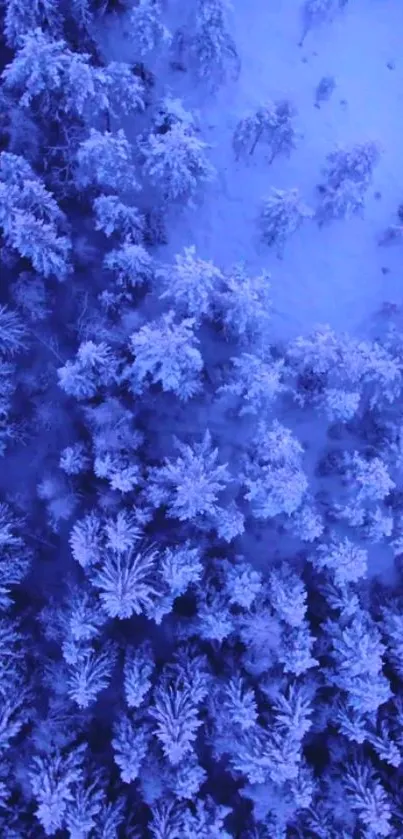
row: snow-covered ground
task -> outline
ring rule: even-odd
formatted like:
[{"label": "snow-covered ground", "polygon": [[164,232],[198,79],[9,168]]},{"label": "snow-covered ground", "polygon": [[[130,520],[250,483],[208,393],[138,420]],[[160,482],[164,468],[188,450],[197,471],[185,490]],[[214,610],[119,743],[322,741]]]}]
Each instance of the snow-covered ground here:
[{"label": "snow-covered ground", "polygon": [[[219,173],[216,182],[203,190],[203,202],[194,210],[185,210],[171,221],[166,259],[186,245],[195,244],[201,257],[209,257],[223,268],[243,259],[253,273],[265,268],[271,270],[275,334],[284,338],[306,331],[317,323],[329,323],[338,330],[366,331],[373,313],[386,301],[400,301],[403,246],[379,247],[376,240],[388,225],[396,223],[396,209],[403,200],[403,159],[401,148],[403,101],[403,4],[398,0],[351,0],[330,24],[324,24],[309,33],[302,48],[297,45],[301,35],[301,0],[234,0],[231,25],[242,63],[239,79],[224,86],[214,97],[188,73],[164,73],[165,82],[175,96],[182,97],[186,106],[199,111],[203,138],[211,145],[210,156]],[[308,221],[287,244],[283,260],[260,241],[256,222],[261,201],[272,187],[298,187],[304,200],[314,208],[317,203],[316,189],[327,154],[338,144],[351,144],[368,140],[380,141],[383,153],[367,197],[365,218],[333,222],[319,231],[316,221]],[[269,167],[262,147],[249,162],[235,162],[231,140],[237,120],[269,99],[289,98],[298,109],[297,127],[302,136],[290,159],[280,157]],[[134,60],[130,39],[123,41],[111,20],[101,39],[109,59]],[[322,76],[335,76],[336,86],[331,98],[319,110],[314,107],[315,89]],[[184,5],[176,0],[167,0],[167,21],[170,25]]]}]

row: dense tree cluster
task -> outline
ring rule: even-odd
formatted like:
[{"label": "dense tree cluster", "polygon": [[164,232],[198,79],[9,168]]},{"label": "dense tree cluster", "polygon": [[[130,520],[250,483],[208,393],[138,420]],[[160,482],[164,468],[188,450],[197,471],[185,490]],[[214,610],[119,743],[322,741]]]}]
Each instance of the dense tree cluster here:
[{"label": "dense tree cluster", "polygon": [[[147,59],[165,50],[168,65],[179,48],[197,82],[215,88],[240,70],[230,31],[230,6],[223,0],[195,1],[187,35],[169,28],[162,2],[5,0],[2,7],[0,151],[0,578],[0,834],[8,839],[51,836],[70,839],[315,839],[401,837],[403,732],[403,436],[402,431],[403,365],[402,314],[398,308],[375,337],[363,340],[322,327],[282,345],[273,343],[270,327],[270,276],[254,275],[245,264],[217,266],[191,243],[169,260],[151,238],[150,220],[157,204],[164,218],[172,208],[195,203],[215,174],[197,117],[160,84],[147,90]],[[329,153],[318,220],[337,218],[359,211],[380,153],[370,142]],[[285,101],[268,103],[239,122],[233,145],[240,167],[258,146],[268,148],[270,161],[293,150],[296,137],[293,106]],[[313,213],[294,190],[274,190],[261,209],[262,238],[279,246]],[[110,14],[118,18],[133,46],[137,66],[104,60],[95,35]],[[393,586],[368,577],[369,562],[377,551],[397,558]],[[304,6],[304,33],[334,12],[336,3],[310,0]]]}]

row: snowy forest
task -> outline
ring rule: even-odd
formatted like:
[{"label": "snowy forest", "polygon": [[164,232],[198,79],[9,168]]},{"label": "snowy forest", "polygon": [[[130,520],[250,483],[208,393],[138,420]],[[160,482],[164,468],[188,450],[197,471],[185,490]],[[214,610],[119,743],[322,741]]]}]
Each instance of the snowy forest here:
[{"label": "snowy forest", "polygon": [[402,105],[403,7],[398,0],[124,0],[0,0],[0,839],[401,839],[403,832],[403,237]]}]

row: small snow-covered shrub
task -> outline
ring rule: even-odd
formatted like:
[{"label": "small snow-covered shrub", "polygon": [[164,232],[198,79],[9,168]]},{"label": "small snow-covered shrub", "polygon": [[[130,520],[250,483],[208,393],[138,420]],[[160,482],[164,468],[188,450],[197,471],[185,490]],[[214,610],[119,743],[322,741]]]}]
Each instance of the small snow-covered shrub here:
[{"label": "small snow-covered shrub", "polygon": [[323,76],[316,88],[315,95],[315,107],[320,108],[320,103],[328,100],[332,94],[336,86],[335,80],[333,76]]},{"label": "small snow-covered shrub", "polygon": [[278,251],[278,255],[282,254],[285,243],[289,236],[297,230],[302,224],[305,219],[313,217],[313,213],[301,200],[298,189],[284,190],[272,189],[272,195],[264,200],[259,219],[262,237],[263,241],[269,245],[277,244]]},{"label": "small snow-covered shrub", "polygon": [[190,111],[185,108],[181,99],[168,94],[164,96],[156,105],[154,111],[152,125],[155,134],[164,134],[171,129],[173,125],[181,125],[187,129],[191,133],[197,132],[200,128],[198,113],[197,111]]},{"label": "small snow-covered shrub", "polygon": [[382,246],[387,246],[393,244],[400,244],[403,240],[403,225],[390,225],[384,232],[378,240],[378,244]]}]

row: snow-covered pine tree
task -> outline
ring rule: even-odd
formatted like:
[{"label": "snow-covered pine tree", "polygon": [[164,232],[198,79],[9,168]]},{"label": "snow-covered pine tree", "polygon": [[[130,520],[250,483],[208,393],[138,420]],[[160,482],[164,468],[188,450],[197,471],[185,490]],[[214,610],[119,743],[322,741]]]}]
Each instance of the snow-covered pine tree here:
[{"label": "snow-covered pine tree", "polygon": [[151,737],[151,733],[148,727],[139,725],[137,721],[126,715],[121,714],[114,725],[114,735],[112,741],[112,745],[115,762],[119,768],[122,781],[128,784],[132,783],[139,775],[142,764],[146,757]]},{"label": "snow-covered pine tree", "polygon": [[303,448],[291,432],[276,420],[269,425],[261,421],[249,452],[245,455],[244,462],[243,482],[246,489],[245,498],[250,502],[252,514],[257,518],[267,519],[285,512],[288,516],[296,511],[302,502],[308,486],[307,478],[302,470],[302,462]]},{"label": "snow-covered pine tree", "polygon": [[20,47],[24,41],[24,37],[30,32],[41,27],[44,30],[49,30],[53,33],[60,33],[62,21],[59,4],[56,0],[5,0],[4,32],[7,43],[13,49]]},{"label": "snow-covered pine tree", "polygon": [[191,692],[188,688],[174,682],[162,681],[154,691],[153,701],[149,712],[155,721],[154,734],[161,743],[165,755],[173,766],[179,764],[186,755],[193,750],[193,744],[197,735],[197,729],[202,725],[202,721],[198,718],[198,709]]},{"label": "snow-covered pine tree", "polygon": [[219,393],[226,393],[237,397],[239,415],[252,414],[259,417],[263,414],[269,415],[275,402],[287,389],[283,381],[284,360],[280,359],[273,360],[269,355],[265,358],[249,353],[243,353],[232,359],[233,368],[228,382],[219,388]]},{"label": "snow-covered pine tree", "polygon": [[203,368],[203,360],[198,347],[200,342],[194,333],[194,319],[188,318],[176,324],[174,312],[170,311],[158,321],[147,323],[131,336],[130,349],[136,360],[127,368],[126,375],[134,393],[140,393],[147,384],[160,385],[164,391],[170,391],[176,394],[180,400],[186,401],[199,392],[201,388],[200,374]]},{"label": "snow-covered pine tree", "polygon": [[67,805],[72,797],[71,787],[83,777],[83,762],[86,745],[80,745],[63,754],[59,751],[53,754],[35,755],[32,759],[29,775],[32,792],[38,805],[35,814],[47,836],[51,836],[64,827]]},{"label": "snow-covered pine tree", "polygon": [[135,614],[140,614],[153,604],[153,600],[159,595],[156,585],[156,564],[158,560],[158,551],[151,549],[130,549],[123,551],[105,551],[101,562],[90,577],[92,585],[98,590],[100,601],[107,614],[112,618],[126,619]]},{"label": "snow-covered pine tree", "polygon": [[367,551],[346,537],[342,539],[333,538],[330,542],[322,543],[318,546],[314,555],[310,558],[315,568],[319,570],[326,568],[330,571],[334,579],[336,586],[341,586],[346,583],[354,582],[366,576],[367,570]]},{"label": "snow-covered pine tree", "polygon": [[120,116],[121,112],[128,113],[144,109],[144,86],[140,79],[132,73],[129,65],[122,62],[112,62],[104,67],[96,67],[91,64],[89,54],[82,52],[73,52],[62,38],[56,39],[38,27],[22,37],[20,47],[12,61],[6,66],[2,74],[5,87],[17,98],[22,108],[31,108],[42,119],[51,117],[65,123],[69,117],[84,119],[90,127],[96,118],[103,114]]},{"label": "snow-covered pine tree", "polygon": [[302,14],[302,35],[298,46],[303,46],[306,37],[311,30],[323,23],[331,20],[335,9],[335,0],[305,0],[301,10]]},{"label": "snow-covered pine tree", "polygon": [[227,28],[227,15],[232,6],[227,0],[198,0],[195,31],[191,37],[189,43],[190,56],[197,78],[208,84],[213,91],[229,79],[237,80],[240,72],[241,64],[235,43]]},{"label": "snow-covered pine tree", "polygon": [[279,190],[273,188],[270,196],[263,201],[259,220],[262,240],[269,245],[277,244],[277,252],[279,257],[283,255],[284,246],[289,236],[299,229],[305,219],[312,218],[314,214],[307,205],[303,202],[297,189]]},{"label": "snow-covered pine tree", "polygon": [[134,242],[130,238],[126,238],[121,245],[121,246],[107,253],[104,260],[104,266],[115,275],[117,287],[128,294],[132,288],[149,283],[153,276],[153,262],[151,256],[142,245]]},{"label": "snow-covered pine tree", "polygon": [[162,5],[160,0],[138,0],[137,4],[133,5],[127,18],[128,28],[125,32],[125,35],[133,44],[135,55],[140,58],[156,50],[161,50],[164,46],[168,47],[171,41],[172,35],[163,23],[162,16]]},{"label": "snow-covered pine tree", "polygon": [[95,199],[93,205],[96,221],[95,226],[97,230],[101,230],[108,238],[115,235],[125,240],[128,239],[134,243],[139,245],[143,241],[145,220],[137,208],[125,204],[117,195],[101,195]]},{"label": "snow-covered pine tree", "polygon": [[45,187],[28,162],[22,156],[2,151],[0,155],[0,225],[3,229],[5,241],[23,257],[29,258],[35,270],[46,278],[53,275],[60,281],[64,281],[71,271],[70,259],[71,243],[68,237],[59,235],[58,226],[65,223],[65,218],[52,195]]},{"label": "snow-covered pine tree", "polygon": [[316,213],[316,217],[320,226],[333,219],[340,220],[351,218],[356,215],[362,215],[364,207],[364,192],[361,184],[349,178],[345,178],[337,187],[330,185],[326,185],[321,193],[320,203]]},{"label": "snow-covered pine tree", "polygon": [[362,759],[351,764],[343,773],[343,783],[352,807],[357,813],[360,821],[365,830],[369,829],[375,837],[387,837],[391,836],[392,807],[385,790],[376,775],[372,767],[366,760]]},{"label": "snow-covered pine tree", "polygon": [[76,157],[77,164],[76,179],[78,188],[97,187],[106,191],[110,190],[119,192],[136,191],[140,188],[137,183],[132,148],[123,130],[119,129],[116,133],[107,132],[103,133],[91,127],[88,137],[80,143]]},{"label": "snow-covered pine tree", "polygon": [[368,141],[348,148],[337,148],[327,156],[327,164],[323,170],[326,177],[326,184],[320,187],[321,199],[317,214],[318,222],[322,224],[333,218],[347,218],[363,211],[365,194],[371,182],[373,170],[380,158],[380,148],[378,142]]},{"label": "snow-covered pine tree", "polygon": [[295,147],[297,135],[293,122],[297,112],[289,100],[278,100],[273,102],[268,101],[254,112],[246,116],[239,121],[234,132],[232,143],[235,154],[237,160],[244,157],[253,155],[258,144],[262,144],[268,147],[269,151],[268,161],[270,165],[278,155],[282,154],[288,156]]},{"label": "snow-covered pine tree", "polygon": [[124,688],[126,703],[130,709],[137,708],[141,706],[152,685],[152,681],[150,677],[153,673],[155,666],[152,647],[150,641],[145,641],[139,647],[135,648],[128,646],[125,653],[124,672]]},{"label": "snow-covered pine tree", "polygon": [[152,183],[162,195],[165,202],[183,202],[189,205],[193,205],[194,199],[201,184],[210,182],[215,178],[216,172],[206,155],[208,146],[203,140],[199,139],[189,125],[176,122],[164,133],[151,133],[145,143],[143,139],[140,144],[140,149],[144,159],[144,168]]},{"label": "snow-covered pine tree", "polygon": [[166,458],[165,465],[158,467],[153,467],[150,471],[146,494],[151,503],[155,506],[167,505],[169,515],[182,521],[197,523],[198,519],[210,521],[215,519],[219,512],[219,503],[218,498],[232,480],[226,464],[219,464],[219,450],[213,447],[210,432],[206,431],[201,442],[189,445],[176,440],[179,455],[175,460]]},{"label": "snow-covered pine tree", "polygon": [[270,275],[265,271],[258,275],[252,275],[248,272],[245,263],[238,263],[224,273],[225,287],[222,293],[218,295],[216,303],[218,321],[223,324],[224,329],[229,338],[234,338],[241,344],[251,348],[254,353],[259,344],[268,345],[272,303],[271,292]]},{"label": "snow-covered pine tree", "polygon": [[167,299],[181,315],[195,318],[198,323],[204,316],[210,318],[214,317],[214,306],[217,296],[223,288],[224,277],[221,271],[215,266],[211,260],[203,260],[197,255],[195,246],[184,247],[184,253],[175,255],[175,261],[173,265],[164,265],[155,272],[162,285],[161,299]]},{"label": "snow-covered pine tree", "polygon": [[58,369],[59,384],[67,394],[79,400],[88,399],[95,395],[100,388],[116,381],[118,361],[111,348],[104,342],[95,343],[91,341],[81,342],[74,361],[68,360],[63,367]]}]

